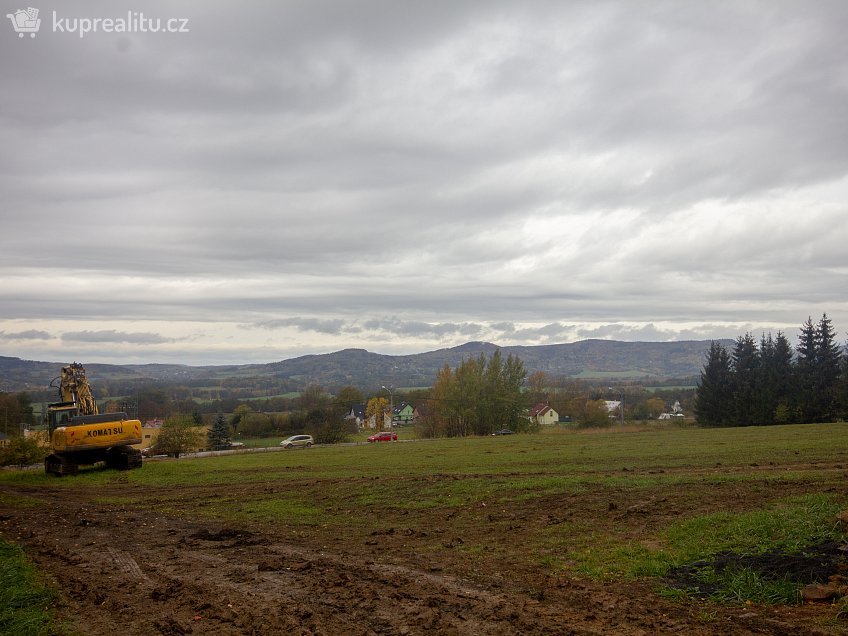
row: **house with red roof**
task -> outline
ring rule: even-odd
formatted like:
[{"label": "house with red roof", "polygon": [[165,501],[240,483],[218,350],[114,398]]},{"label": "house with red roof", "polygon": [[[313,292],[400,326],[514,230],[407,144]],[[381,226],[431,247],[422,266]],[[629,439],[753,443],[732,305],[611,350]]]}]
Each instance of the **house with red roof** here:
[{"label": "house with red roof", "polygon": [[554,425],[558,423],[559,417],[556,411],[547,404],[545,403],[540,403],[530,409],[528,415],[531,423],[542,425]]}]

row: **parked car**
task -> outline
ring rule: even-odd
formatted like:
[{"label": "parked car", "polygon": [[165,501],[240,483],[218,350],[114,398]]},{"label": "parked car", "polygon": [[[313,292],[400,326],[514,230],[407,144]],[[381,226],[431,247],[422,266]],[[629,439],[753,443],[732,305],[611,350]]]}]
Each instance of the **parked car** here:
[{"label": "parked car", "polygon": [[507,428],[505,428],[498,430],[491,434],[494,436],[505,435],[509,435],[513,434],[513,431]]},{"label": "parked car", "polygon": [[396,441],[398,438],[397,433],[393,432],[381,432],[367,438],[368,443],[369,442]]},{"label": "parked car", "polygon": [[314,443],[313,437],[310,435],[294,435],[280,442],[280,446],[287,449],[296,448],[310,448]]}]

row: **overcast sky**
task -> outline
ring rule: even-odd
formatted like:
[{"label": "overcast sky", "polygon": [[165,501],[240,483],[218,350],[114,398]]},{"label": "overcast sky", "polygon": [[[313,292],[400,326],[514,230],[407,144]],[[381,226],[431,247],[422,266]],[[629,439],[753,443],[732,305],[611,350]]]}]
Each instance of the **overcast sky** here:
[{"label": "overcast sky", "polygon": [[[848,311],[848,1],[482,1],[67,2],[37,3],[42,22],[36,37],[18,37],[8,17],[0,27],[0,196],[0,355],[47,361],[214,364],[263,362],[354,347],[389,354],[421,352],[481,339],[503,345],[564,343],[589,338],[653,341],[718,338],[783,330],[793,341],[803,320],[827,312],[844,343]],[[24,7],[5,1],[1,16]]]}]

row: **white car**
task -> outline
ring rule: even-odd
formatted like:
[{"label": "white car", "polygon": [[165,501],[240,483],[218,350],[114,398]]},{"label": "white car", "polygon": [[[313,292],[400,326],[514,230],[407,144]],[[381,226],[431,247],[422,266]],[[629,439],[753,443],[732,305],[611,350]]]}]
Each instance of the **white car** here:
[{"label": "white car", "polygon": [[280,446],[287,449],[296,448],[310,448],[314,443],[313,437],[310,435],[294,435],[280,442]]}]

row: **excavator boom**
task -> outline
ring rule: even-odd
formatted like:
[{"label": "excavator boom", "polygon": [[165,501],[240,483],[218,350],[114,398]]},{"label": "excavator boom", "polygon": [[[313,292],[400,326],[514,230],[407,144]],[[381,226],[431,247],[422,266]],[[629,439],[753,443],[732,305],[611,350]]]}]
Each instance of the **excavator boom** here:
[{"label": "excavator boom", "polygon": [[60,391],[60,397],[63,402],[73,402],[77,405],[78,415],[93,415],[99,413],[92,391],[85,374],[85,370],[81,364],[75,362],[67,367],[63,367],[61,372]]}]

